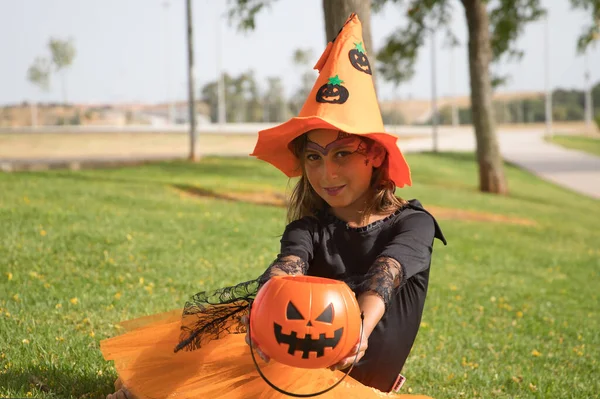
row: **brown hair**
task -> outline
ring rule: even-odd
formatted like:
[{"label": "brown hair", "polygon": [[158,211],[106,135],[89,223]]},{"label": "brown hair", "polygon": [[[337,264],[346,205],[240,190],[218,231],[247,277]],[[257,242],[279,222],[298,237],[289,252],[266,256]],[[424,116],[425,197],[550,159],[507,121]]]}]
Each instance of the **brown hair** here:
[{"label": "brown hair", "polygon": [[[290,143],[289,147],[299,161],[299,167],[302,168],[302,175],[291,193],[288,205],[287,222],[289,223],[307,216],[316,216],[316,212],[327,208],[328,206],[324,200],[316,193],[310,184],[306,176],[304,166],[304,153],[307,141],[307,132],[295,139]],[[367,221],[370,215],[382,213],[392,213],[408,202],[403,199],[395,196],[395,184],[389,179],[388,172],[388,156],[386,152],[384,161],[380,167],[374,169],[371,181],[371,195],[367,206],[364,210],[363,221]],[[359,137],[367,144],[368,152],[371,152],[379,144],[367,137]]]}]

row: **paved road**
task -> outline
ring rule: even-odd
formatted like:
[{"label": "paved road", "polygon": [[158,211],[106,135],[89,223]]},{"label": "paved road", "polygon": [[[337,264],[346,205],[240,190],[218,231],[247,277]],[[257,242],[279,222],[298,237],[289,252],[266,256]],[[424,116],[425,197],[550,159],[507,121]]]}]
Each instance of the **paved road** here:
[{"label": "paved road", "polygon": [[[600,158],[583,152],[568,149],[546,142],[543,137],[543,131],[530,129],[512,130],[500,131],[498,135],[502,154],[506,160],[539,176],[544,179],[588,196],[600,199]],[[0,171],[27,170],[36,170],[54,168],[67,168],[76,169],[88,167],[97,167],[109,165],[138,164],[147,161],[167,160],[186,157],[182,154],[168,155],[118,158],[114,157],[58,159],[0,159]],[[455,131],[444,130],[439,136],[438,147],[439,151],[473,151],[475,147],[475,139],[471,129],[460,129]],[[424,137],[400,142],[402,151],[407,152],[429,151],[433,148],[431,137]],[[249,150],[245,148],[239,149],[231,149],[231,153],[218,155],[246,155]]]},{"label": "paved road", "polygon": [[[600,157],[591,155],[580,151],[566,149],[560,146],[546,142],[542,131],[530,130],[522,130],[520,131],[505,131],[498,134],[501,153],[504,159],[544,179],[572,190],[594,198],[600,199]],[[462,133],[445,134],[438,141],[438,150],[443,151],[475,151],[475,138],[473,133]],[[404,152],[429,151],[433,149],[433,139],[418,139],[403,143],[401,147]]]}]

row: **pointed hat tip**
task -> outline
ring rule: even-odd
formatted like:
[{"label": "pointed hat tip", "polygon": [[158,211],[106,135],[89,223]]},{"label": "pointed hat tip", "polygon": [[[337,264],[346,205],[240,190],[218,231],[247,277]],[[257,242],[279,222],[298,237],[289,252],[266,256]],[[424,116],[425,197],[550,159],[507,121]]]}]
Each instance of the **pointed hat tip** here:
[{"label": "pointed hat tip", "polygon": [[313,69],[318,71],[320,73],[328,58],[332,50],[333,44],[342,31],[346,28],[348,24],[352,21],[360,23],[360,21],[356,13],[351,13],[345,22],[336,35],[333,40],[329,41],[326,47],[321,56],[314,66]]}]

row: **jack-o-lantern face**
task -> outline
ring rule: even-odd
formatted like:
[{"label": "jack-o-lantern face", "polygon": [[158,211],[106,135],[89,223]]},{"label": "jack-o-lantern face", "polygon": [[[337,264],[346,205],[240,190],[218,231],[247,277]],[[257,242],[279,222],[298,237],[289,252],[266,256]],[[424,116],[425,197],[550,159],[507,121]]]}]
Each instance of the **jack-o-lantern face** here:
[{"label": "jack-o-lantern face", "polygon": [[[274,321],[274,332],[276,340],[279,344],[284,344],[288,345],[288,354],[295,355],[297,351],[302,351],[302,359],[308,359],[310,352],[316,352],[316,358],[324,356],[325,352],[325,348],[335,348],[338,344],[345,328],[341,327],[333,331],[333,338],[328,338],[325,333],[321,333],[313,338],[312,334],[306,334],[304,338],[298,338],[295,331],[289,334],[283,333],[283,326]],[[307,321],[306,326],[313,326],[312,322],[304,318],[298,309],[294,306],[292,301],[289,301],[286,316],[288,320],[302,320]],[[333,304],[329,304],[325,310],[314,320],[325,323],[332,324],[333,318]]]},{"label": "jack-o-lantern face", "polygon": [[356,69],[367,74],[372,75],[371,67],[363,46],[362,42],[360,43],[355,43],[356,48],[349,50],[349,57],[351,65]]},{"label": "jack-o-lantern face", "polygon": [[353,293],[346,284],[335,280],[305,276],[273,277],[259,292],[253,304],[250,318],[252,338],[268,356],[280,362],[294,367],[311,368],[327,367],[338,362],[347,355],[359,339],[361,321],[359,308]]},{"label": "jack-o-lantern face", "polygon": [[342,86],[343,81],[336,75],[335,77],[329,78],[328,83],[321,86],[318,90],[316,94],[316,101],[321,103],[342,104],[346,102],[349,97],[349,93],[346,87]]}]

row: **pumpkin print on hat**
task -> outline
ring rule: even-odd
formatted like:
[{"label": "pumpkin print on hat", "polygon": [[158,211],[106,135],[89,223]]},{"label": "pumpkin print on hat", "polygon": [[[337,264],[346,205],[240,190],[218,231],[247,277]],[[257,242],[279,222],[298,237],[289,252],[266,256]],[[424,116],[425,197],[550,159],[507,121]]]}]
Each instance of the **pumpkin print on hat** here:
[{"label": "pumpkin print on hat", "polygon": [[373,75],[372,74],[370,63],[368,59],[362,42],[357,42],[359,43],[354,43],[356,47],[348,52],[351,65],[356,69],[369,75]]},{"label": "pumpkin print on hat", "polygon": [[359,341],[361,325],[360,309],[353,293],[345,283],[331,279],[308,276],[275,276],[270,279],[259,291],[253,304],[250,316],[251,338],[256,342],[263,352],[276,361],[290,366],[304,368],[323,368],[337,363],[345,357]]},{"label": "pumpkin print on hat", "polygon": [[316,101],[322,103],[342,104],[346,102],[349,96],[349,92],[346,87],[342,86],[343,82],[337,74],[336,76],[329,78],[327,83],[320,87],[316,95]]}]

